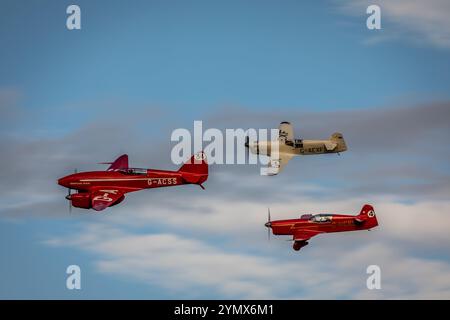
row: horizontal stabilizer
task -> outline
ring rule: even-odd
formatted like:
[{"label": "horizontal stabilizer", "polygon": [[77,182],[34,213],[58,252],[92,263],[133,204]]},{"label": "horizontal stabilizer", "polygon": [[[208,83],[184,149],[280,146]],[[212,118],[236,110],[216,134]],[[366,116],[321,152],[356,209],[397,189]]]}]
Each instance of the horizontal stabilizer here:
[{"label": "horizontal stabilizer", "polygon": [[325,146],[327,150],[327,151],[331,151],[335,149],[337,145],[337,143],[329,141],[327,142],[325,142]]}]

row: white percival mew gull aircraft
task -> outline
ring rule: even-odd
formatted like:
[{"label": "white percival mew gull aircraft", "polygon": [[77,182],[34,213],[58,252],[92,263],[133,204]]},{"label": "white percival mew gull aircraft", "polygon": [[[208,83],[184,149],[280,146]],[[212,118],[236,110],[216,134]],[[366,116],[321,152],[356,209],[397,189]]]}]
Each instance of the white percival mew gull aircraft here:
[{"label": "white percival mew gull aircraft", "polygon": [[[270,160],[268,166],[268,175],[275,175],[282,171],[282,170],[292,157],[300,155],[312,155],[334,153],[338,153],[346,151],[347,147],[344,139],[342,133],[333,133],[329,139],[321,140],[294,139],[294,134],[292,125],[288,122],[285,121],[280,123],[279,128],[279,136],[277,140],[271,141],[248,141],[250,140],[248,136],[246,138],[245,145],[253,154],[261,154],[269,156]],[[278,153],[276,151],[278,146]]]}]

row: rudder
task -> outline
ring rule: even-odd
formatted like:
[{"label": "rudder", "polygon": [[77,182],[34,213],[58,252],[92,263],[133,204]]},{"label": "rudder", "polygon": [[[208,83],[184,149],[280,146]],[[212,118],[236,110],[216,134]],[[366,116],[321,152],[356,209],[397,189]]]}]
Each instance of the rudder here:
[{"label": "rudder", "polygon": [[343,152],[347,150],[347,146],[344,138],[342,133],[336,132],[331,135],[330,140],[336,143],[337,143],[337,152]]},{"label": "rudder", "polygon": [[191,156],[190,160],[186,162],[182,165],[178,171],[181,172],[193,173],[198,174],[208,174],[208,167],[207,160],[206,156],[204,152],[198,152],[198,153],[192,156]]}]

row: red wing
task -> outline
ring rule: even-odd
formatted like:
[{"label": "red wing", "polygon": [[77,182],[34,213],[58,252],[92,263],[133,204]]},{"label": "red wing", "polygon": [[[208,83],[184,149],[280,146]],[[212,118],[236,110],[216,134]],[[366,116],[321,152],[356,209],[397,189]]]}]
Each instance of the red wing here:
[{"label": "red wing", "polygon": [[97,211],[100,211],[123,200],[125,192],[119,189],[105,187],[105,188],[98,189],[92,192],[91,194],[92,208]]},{"label": "red wing", "polygon": [[296,232],[295,232],[293,236],[293,240],[296,241],[306,241],[315,236],[323,232],[319,231],[313,230],[300,230]]}]

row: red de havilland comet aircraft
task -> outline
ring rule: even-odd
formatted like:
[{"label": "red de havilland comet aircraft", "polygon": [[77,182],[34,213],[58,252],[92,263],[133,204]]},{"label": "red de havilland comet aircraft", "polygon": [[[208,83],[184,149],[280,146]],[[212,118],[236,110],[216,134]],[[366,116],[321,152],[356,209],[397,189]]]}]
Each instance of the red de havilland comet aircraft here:
[{"label": "red de havilland comet aircraft", "polygon": [[[124,154],[111,163],[102,163],[111,165],[106,171],[96,171],[76,173],[64,177],[58,180],[58,184],[69,189],[66,198],[75,207],[100,211],[110,206],[116,205],[123,201],[126,193],[145,189],[174,186],[186,184],[197,184],[204,190],[202,183],[206,181],[208,177],[208,165],[206,161],[206,156],[202,151],[194,155],[177,171],[170,171],[149,169],[133,168],[129,168],[128,163],[128,155]],[[72,189],[78,190],[77,193],[71,194]]]},{"label": "red de havilland comet aircraft", "polygon": [[[317,215],[307,214],[303,215],[298,219],[270,221],[270,210],[268,213],[268,222],[264,225],[268,228],[271,228],[274,235],[293,235],[293,249],[297,251],[308,244],[309,239],[319,234],[337,232],[341,232],[363,230],[369,230],[379,225],[375,213],[374,209],[371,205],[365,204],[361,210],[360,214],[356,216],[349,215],[329,214],[315,214]],[[268,234],[270,237],[270,229],[268,229]]]}]

